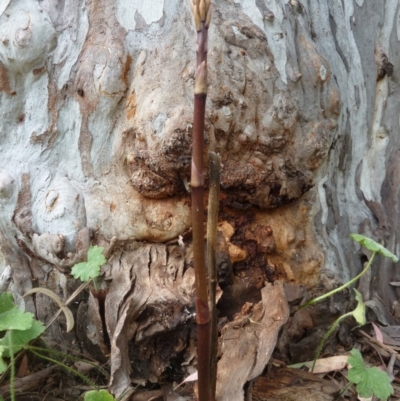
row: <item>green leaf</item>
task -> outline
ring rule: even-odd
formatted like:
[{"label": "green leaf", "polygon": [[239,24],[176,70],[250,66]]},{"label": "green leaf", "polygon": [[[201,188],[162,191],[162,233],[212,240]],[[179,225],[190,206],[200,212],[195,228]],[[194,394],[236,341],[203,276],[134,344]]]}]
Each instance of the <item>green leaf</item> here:
[{"label": "green leaf", "polygon": [[19,308],[15,308],[0,314],[0,331],[11,330],[24,330],[28,329],[32,326],[34,317],[33,313],[26,312]]},{"label": "green leaf", "polygon": [[12,296],[11,293],[7,292],[0,294],[0,313],[3,313],[8,311],[16,307]]},{"label": "green leaf", "polygon": [[384,256],[389,258],[395,263],[399,261],[398,257],[392,253],[380,244],[369,238],[365,236],[358,234],[351,234],[352,239],[359,243],[367,249],[373,252],[376,252],[381,254]]},{"label": "green leaf", "polygon": [[115,399],[108,391],[104,390],[97,391],[93,390],[86,393],[84,397],[84,401],[115,401]]},{"label": "green leaf", "polygon": [[394,391],[390,383],[390,379],[386,372],[384,372],[375,367],[366,368],[360,352],[354,348],[350,353],[352,355],[348,358],[348,362],[351,366],[348,373],[348,380],[356,385],[356,390],[360,397],[368,398],[374,395],[381,400],[387,400]]},{"label": "green leaf", "polygon": [[[352,367],[349,371],[349,375],[348,379],[353,383],[357,384],[358,383],[362,380],[360,374],[359,376],[359,372],[364,372],[365,368],[364,362],[361,355],[360,351],[357,349],[352,349],[350,352],[351,357],[350,355],[346,362]],[[351,380],[350,377],[350,371],[351,373]]]},{"label": "green leaf", "polygon": [[371,367],[366,369],[365,374],[365,380],[361,381],[357,386],[356,384],[356,390],[360,396],[366,398],[374,395],[381,400],[387,400],[394,391],[389,377],[387,373],[381,370],[376,367]]},{"label": "green leaf", "polygon": [[366,310],[365,304],[363,303],[362,294],[355,289],[354,290],[356,294],[355,297],[357,301],[358,302],[356,307],[352,313],[353,316],[359,325],[364,325],[366,322],[365,310]]},{"label": "green leaf", "polygon": [[6,362],[2,359],[2,355],[4,350],[4,346],[1,346],[0,344],[0,374],[4,373],[6,371],[7,367],[7,366]]},{"label": "green leaf", "polygon": [[104,248],[96,246],[89,247],[87,262],[78,263],[72,268],[71,272],[74,277],[79,279],[83,281],[87,281],[91,279],[99,276],[100,272],[100,267],[106,263],[106,259],[102,253]]},{"label": "green leaf", "polygon": [[40,322],[34,319],[32,326],[26,330],[11,330],[7,331],[6,335],[0,340],[0,345],[5,347],[3,354],[6,357],[11,357],[11,352],[14,354],[26,346],[31,340],[35,339],[41,335],[45,330],[45,326]]},{"label": "green leaf", "polygon": [[7,369],[7,364],[1,357],[0,359],[0,374],[4,373]]},{"label": "green leaf", "polygon": [[102,252],[103,252],[103,247],[93,246],[91,246],[88,251],[88,261],[92,263],[97,264],[100,266],[101,266],[106,263],[106,260]]}]

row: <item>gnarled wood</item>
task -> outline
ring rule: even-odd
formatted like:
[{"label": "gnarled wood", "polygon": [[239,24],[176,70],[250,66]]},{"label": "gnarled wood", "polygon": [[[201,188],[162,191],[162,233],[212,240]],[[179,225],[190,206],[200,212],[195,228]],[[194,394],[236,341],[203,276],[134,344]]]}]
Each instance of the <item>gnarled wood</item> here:
[{"label": "gnarled wood", "polygon": [[[191,315],[191,284],[190,203],[186,187],[189,180],[192,119],[192,91],[195,70],[193,40],[195,34],[188,4],[177,0],[144,2],[133,0],[98,1],[72,0],[66,2],[11,0],[0,4],[0,243],[5,263],[13,269],[12,289],[17,301],[46,323],[57,310],[40,296],[21,298],[32,286],[46,286],[65,300],[79,284],[69,275],[70,266],[84,258],[89,243],[107,247],[114,236],[110,262],[103,268],[109,289],[105,319],[113,357],[113,388],[117,393],[130,384],[128,371],[137,363],[123,353],[130,348],[136,360],[143,360],[139,346],[169,331],[184,341],[172,353],[188,363],[195,338],[187,327],[177,323],[178,316]],[[259,303],[264,282],[278,280],[301,284],[308,288],[320,283],[327,287],[355,275],[363,267],[364,255],[348,236],[352,231],[371,236],[398,254],[399,226],[398,222],[399,166],[398,74],[399,0],[334,2],[327,0],[226,0],[216,2],[210,31],[208,103],[206,113],[206,146],[220,153],[223,161],[220,224],[231,227],[230,234],[219,238],[218,261],[222,294],[219,305],[222,315],[232,318],[245,302]],[[46,334],[46,341],[67,348],[73,344],[101,357],[102,352],[93,334],[100,328],[101,314],[92,313],[96,322],[87,323],[87,293],[74,303],[78,332],[67,334],[61,316]],[[391,310],[399,289],[386,286],[389,281],[400,281],[393,262],[378,258],[364,297],[378,308]],[[165,364],[154,357],[136,375],[156,382],[163,373],[155,368]],[[167,262],[180,236],[187,253],[183,264]],[[169,304],[172,308],[164,325],[157,319]],[[149,317],[139,320],[146,309]],[[159,346],[167,353],[167,343]]]}]

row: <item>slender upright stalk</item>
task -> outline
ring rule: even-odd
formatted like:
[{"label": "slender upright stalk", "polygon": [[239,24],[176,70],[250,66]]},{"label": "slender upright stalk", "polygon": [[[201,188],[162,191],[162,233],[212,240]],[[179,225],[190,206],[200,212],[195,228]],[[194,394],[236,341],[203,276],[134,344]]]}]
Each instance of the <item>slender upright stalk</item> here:
[{"label": "slender upright stalk", "polygon": [[340,316],[334,323],[333,323],[329,330],[325,333],[318,346],[315,357],[314,356],[313,364],[311,369],[311,373],[313,373],[316,363],[320,355],[322,350],[325,343],[329,337],[336,329],[343,320],[348,317],[353,315],[353,311]]},{"label": "slender upright stalk", "polygon": [[210,314],[208,304],[207,275],[206,274],[204,240],[204,180],[203,167],[205,110],[207,93],[207,41],[208,31],[211,15],[211,0],[191,0],[191,6],[197,32],[197,62],[195,78],[193,135],[192,152],[191,182],[192,206],[193,251],[196,287],[196,316],[198,339],[198,395],[199,401],[210,401]]},{"label": "slender upright stalk", "polygon": [[341,286],[327,293],[313,299],[300,306],[299,310],[309,306],[319,302],[343,290],[353,284],[367,272],[371,266],[376,254],[378,253],[378,251],[374,251],[371,256],[368,263],[360,273],[349,281],[344,284]]},{"label": "slender upright stalk", "polygon": [[12,401],[15,401],[15,360],[12,335],[13,334],[13,330],[9,330],[8,332],[9,336],[8,345],[9,343],[10,362],[11,366],[10,383],[10,396]]},{"label": "slender upright stalk", "polygon": [[210,289],[211,329],[210,338],[211,342],[210,349],[210,400],[215,401],[216,386],[217,366],[218,340],[217,321],[216,298],[217,279],[216,262],[215,257],[216,253],[217,231],[218,216],[220,189],[220,180],[221,160],[220,155],[213,152],[209,152],[210,168],[210,184],[208,204],[207,231],[207,261],[209,277]]}]

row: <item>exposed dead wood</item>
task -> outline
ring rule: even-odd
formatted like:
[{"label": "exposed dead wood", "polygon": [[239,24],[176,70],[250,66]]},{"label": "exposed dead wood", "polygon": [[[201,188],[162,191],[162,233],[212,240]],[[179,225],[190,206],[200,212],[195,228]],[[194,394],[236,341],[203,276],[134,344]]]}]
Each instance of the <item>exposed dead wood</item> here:
[{"label": "exposed dead wood", "polygon": [[[195,365],[193,319],[189,197],[185,186],[189,178],[192,123],[192,92],[194,72],[192,38],[194,33],[188,3],[176,0],[144,2],[126,0],[14,1],[0,1],[0,247],[0,268],[11,265],[13,282],[10,287],[17,302],[47,324],[57,310],[41,293],[23,300],[20,296],[33,287],[48,287],[64,300],[80,285],[70,276],[70,266],[84,258],[89,244],[115,244],[106,251],[112,259],[104,269],[110,288],[105,315],[97,302],[87,302],[88,292],[82,292],[70,305],[78,326],[75,332],[66,333],[63,315],[52,324],[42,338],[50,344],[104,358],[99,346],[105,321],[111,341],[114,389],[122,390],[134,378],[157,382],[170,361]],[[268,1],[214,1],[215,11],[211,28],[209,103],[206,110],[205,145],[222,154],[221,219],[232,227],[229,239],[223,239],[218,262],[220,285],[224,292],[218,305],[229,319],[247,302],[258,303],[263,282],[278,280],[303,285],[308,290],[318,284],[327,288],[358,274],[364,262],[364,255],[347,235],[356,231],[376,238],[394,252],[400,239],[399,208],[400,176],[399,95],[397,38],[399,34],[396,1],[357,0],[352,2],[278,0]],[[388,282],[400,282],[400,269],[389,260],[377,259],[365,292],[366,303],[385,325],[398,324],[400,287],[388,287]],[[304,357],[332,317],[344,311],[346,293],[341,299],[331,301],[319,315],[295,317],[284,334],[292,356]],[[179,265],[171,247],[159,243],[176,240],[183,235],[186,247],[186,262]],[[248,321],[238,332],[261,327]],[[294,304],[302,294],[290,295]]]},{"label": "exposed dead wood", "polygon": [[221,401],[242,400],[244,396],[244,385],[249,381],[260,375],[268,362],[275,347],[279,330],[288,319],[289,311],[284,292],[282,283],[276,282],[272,284],[267,284],[261,291],[262,301],[254,306],[251,314],[240,316],[235,320],[224,327],[221,342],[221,348],[222,356],[218,364],[217,389],[217,400]]},{"label": "exposed dead wood", "polygon": [[[136,374],[143,368],[141,379],[146,378],[155,383],[170,363],[171,358],[183,351],[187,344],[187,333],[184,329],[163,346],[162,339],[166,340],[165,333],[171,332],[184,325],[193,323],[193,317],[187,309],[188,305],[193,309],[194,276],[193,269],[188,267],[184,272],[184,263],[185,257],[184,250],[178,246],[167,246],[159,244],[146,244],[136,243],[114,259],[111,272],[112,280],[105,302],[105,316],[108,331],[111,342],[111,374],[110,385],[114,393],[118,396],[131,386],[131,377],[132,367],[139,369]],[[161,335],[161,340],[157,343],[157,337]],[[136,348],[130,349],[129,342]],[[165,350],[161,349],[166,346]]]}]

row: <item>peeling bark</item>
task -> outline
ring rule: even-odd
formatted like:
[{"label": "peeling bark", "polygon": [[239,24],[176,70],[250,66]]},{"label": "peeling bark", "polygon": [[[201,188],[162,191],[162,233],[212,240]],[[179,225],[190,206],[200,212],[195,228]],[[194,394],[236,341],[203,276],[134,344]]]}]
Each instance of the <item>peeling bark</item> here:
[{"label": "peeling bark", "polygon": [[[101,358],[109,346],[112,360],[112,388],[119,394],[130,384],[130,369],[135,378],[162,382],[168,361],[193,364],[193,315],[189,183],[193,90],[195,68],[193,42],[195,35],[188,4],[179,0],[142,2],[132,0],[100,1],[72,0],[63,2],[12,0],[0,4],[0,243],[4,263],[12,267],[12,290],[17,301],[46,323],[57,310],[41,296],[21,298],[33,286],[46,286],[65,300],[78,285],[69,274],[70,266],[84,259],[90,243],[112,248],[109,262],[103,269],[107,291],[105,311],[85,292],[76,303],[77,331],[66,334],[61,316],[46,334],[46,341],[68,348],[75,346]],[[265,282],[283,281],[308,287],[329,287],[360,272],[365,256],[348,234],[358,232],[383,242],[393,253],[399,253],[398,197],[400,185],[398,155],[398,81],[399,0],[333,2],[326,0],[237,0],[216,2],[210,31],[208,103],[206,113],[206,150],[220,152],[223,164],[217,261],[222,295],[218,305],[222,317],[232,319],[245,303],[260,303]],[[364,297],[376,308],[391,310],[400,290],[388,286],[388,281],[400,281],[393,262],[377,258],[370,281],[364,284]],[[177,340],[171,345],[162,340],[168,332]],[[336,313],[345,303],[337,302],[331,312]],[[384,317],[389,324],[393,316]]]}]

